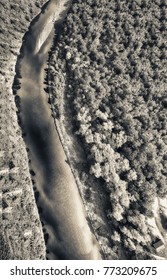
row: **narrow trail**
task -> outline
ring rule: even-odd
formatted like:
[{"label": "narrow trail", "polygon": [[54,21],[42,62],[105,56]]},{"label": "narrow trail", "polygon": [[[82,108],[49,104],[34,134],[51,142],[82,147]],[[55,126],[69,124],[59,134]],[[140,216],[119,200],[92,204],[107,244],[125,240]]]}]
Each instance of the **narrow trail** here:
[{"label": "narrow trail", "polygon": [[68,10],[68,7],[71,1],[64,0],[50,0],[45,6],[40,15],[36,17],[23,40],[23,44],[18,62],[19,68],[16,67],[16,78],[18,79],[19,75],[20,88],[16,93],[16,100],[19,111],[19,117],[26,145],[29,150],[29,154],[31,173],[34,176],[35,186],[39,192],[38,205],[41,209],[41,217],[48,235],[47,241],[48,259],[77,259],[86,260],[101,259],[97,242],[88,225],[84,208],[73,174],[69,165],[51,114],[51,110],[48,101],[48,97],[44,89],[45,70],[47,66],[48,53],[51,47],[54,36],[54,25],[55,21],[58,23],[62,22]]}]

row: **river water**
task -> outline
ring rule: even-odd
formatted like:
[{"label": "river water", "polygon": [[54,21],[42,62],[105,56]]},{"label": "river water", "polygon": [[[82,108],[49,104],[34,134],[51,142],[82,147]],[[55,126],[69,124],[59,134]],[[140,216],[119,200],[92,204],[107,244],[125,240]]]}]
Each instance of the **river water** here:
[{"label": "river water", "polygon": [[101,259],[97,242],[87,223],[85,210],[73,174],[69,165],[63,148],[53,119],[51,115],[51,110],[48,101],[48,97],[44,89],[45,68],[47,67],[48,52],[51,48],[54,35],[54,22],[63,20],[68,9],[68,1],[63,1],[51,0],[33,22],[24,38],[20,57],[18,61],[21,88],[17,92],[17,100],[19,104],[21,126],[24,133],[24,139],[29,151],[30,167],[33,171],[35,186],[39,192],[38,205],[41,209],[41,216],[47,235],[47,248],[48,252],[47,259],[75,259],[88,260]]}]

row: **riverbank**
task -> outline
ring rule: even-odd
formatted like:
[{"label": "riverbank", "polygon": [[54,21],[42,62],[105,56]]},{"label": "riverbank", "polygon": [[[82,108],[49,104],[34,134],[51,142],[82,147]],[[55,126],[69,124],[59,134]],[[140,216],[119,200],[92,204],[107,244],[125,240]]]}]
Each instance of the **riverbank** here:
[{"label": "riverbank", "polygon": [[2,195],[1,200],[1,218],[0,222],[1,230],[0,229],[1,246],[0,259],[13,259],[17,260],[36,259],[41,260],[45,259],[45,245],[39,216],[35,201],[32,184],[29,172],[27,152],[22,136],[21,130],[18,124],[16,112],[17,110],[14,99],[12,87],[15,71],[16,62],[22,42],[22,38],[27,30],[30,23],[37,14],[41,11],[41,7],[45,1],[39,0],[37,6],[33,0],[22,0],[8,1],[0,0],[1,8],[1,19],[0,17],[1,29],[0,60],[0,104],[1,108],[0,113],[0,129],[1,133],[0,150],[0,190]]}]

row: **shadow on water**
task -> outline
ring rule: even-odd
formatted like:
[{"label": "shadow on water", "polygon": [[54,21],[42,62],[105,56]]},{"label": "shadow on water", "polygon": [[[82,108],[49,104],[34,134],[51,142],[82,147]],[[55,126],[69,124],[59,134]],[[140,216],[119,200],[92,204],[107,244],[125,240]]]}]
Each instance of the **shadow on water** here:
[{"label": "shadow on water", "polygon": [[162,214],[160,214],[161,223],[163,228],[166,230],[167,230],[167,217]]}]

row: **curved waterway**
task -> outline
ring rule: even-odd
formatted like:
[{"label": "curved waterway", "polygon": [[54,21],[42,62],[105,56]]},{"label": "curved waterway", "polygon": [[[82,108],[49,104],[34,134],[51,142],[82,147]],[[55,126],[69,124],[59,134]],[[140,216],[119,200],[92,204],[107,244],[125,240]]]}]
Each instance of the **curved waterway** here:
[{"label": "curved waterway", "polygon": [[19,117],[24,135],[25,143],[29,150],[29,154],[31,173],[34,177],[35,185],[39,192],[38,205],[41,209],[41,218],[45,226],[47,241],[48,259],[75,259],[86,260],[101,259],[97,242],[87,223],[85,210],[73,174],[69,165],[63,148],[52,116],[50,107],[48,103],[48,97],[44,89],[45,69],[47,66],[48,53],[52,45],[55,30],[54,27],[55,20],[59,25],[63,20],[68,10],[69,1],[65,1],[50,0],[42,10],[40,15],[35,18],[23,40],[23,43],[17,64],[15,82],[19,76],[20,88],[16,93],[16,100],[19,107]]}]

